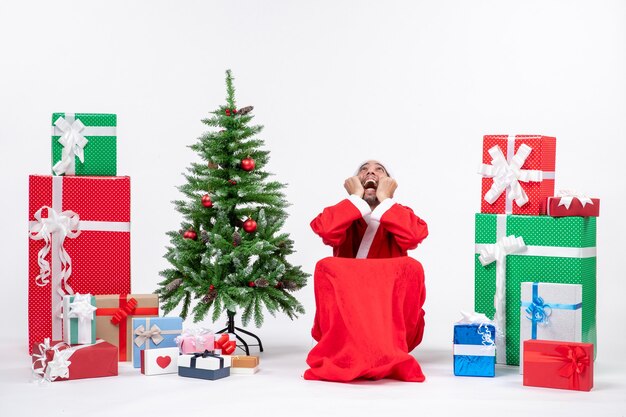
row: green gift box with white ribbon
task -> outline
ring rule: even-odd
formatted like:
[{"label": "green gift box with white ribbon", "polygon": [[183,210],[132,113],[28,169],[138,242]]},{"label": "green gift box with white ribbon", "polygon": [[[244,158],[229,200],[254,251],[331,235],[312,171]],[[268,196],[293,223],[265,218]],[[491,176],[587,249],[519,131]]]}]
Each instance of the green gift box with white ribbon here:
[{"label": "green gift box with white ribbon", "polygon": [[497,362],[512,365],[519,365],[521,283],[538,281],[547,283],[582,284],[582,303],[585,307],[582,312],[582,341],[596,345],[596,217],[569,217],[555,218],[547,216],[479,214],[475,217],[475,310],[483,312],[495,322],[497,330],[496,341]]},{"label": "green gift box with white ribbon", "polygon": [[65,113],[52,113],[52,170],[55,175],[104,176],[116,176],[117,172],[117,141],[116,130],[117,118],[115,114]]},{"label": "green gift box with white ribbon", "polygon": [[94,344],[96,341],[96,302],[95,297],[90,294],[77,294],[73,295],[64,295],[63,300],[63,341],[71,345],[80,344]]}]

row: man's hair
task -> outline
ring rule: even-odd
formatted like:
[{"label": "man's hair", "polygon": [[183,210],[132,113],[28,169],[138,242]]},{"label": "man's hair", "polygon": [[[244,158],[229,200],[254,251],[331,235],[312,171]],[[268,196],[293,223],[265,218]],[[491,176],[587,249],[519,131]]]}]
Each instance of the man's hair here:
[{"label": "man's hair", "polygon": [[369,162],[373,162],[379,165],[384,169],[386,174],[390,177],[393,177],[391,173],[384,164],[383,164],[377,160],[373,159],[369,159],[364,161],[358,166],[358,167],[355,174],[356,176],[360,172],[361,168]]}]

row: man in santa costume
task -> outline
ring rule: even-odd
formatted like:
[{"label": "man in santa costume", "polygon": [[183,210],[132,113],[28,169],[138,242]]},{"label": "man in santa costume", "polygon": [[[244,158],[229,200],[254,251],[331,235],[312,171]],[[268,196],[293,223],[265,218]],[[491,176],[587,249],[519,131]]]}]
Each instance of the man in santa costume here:
[{"label": "man in santa costume", "polygon": [[428,234],[427,224],[409,208],[397,203],[392,199],[398,183],[389,174],[388,170],[379,161],[369,160],[360,165],[355,176],[346,179],[344,186],[350,196],[335,205],[324,209],[311,223],[312,230],[320,236],[325,244],[333,247],[333,256],[353,258],[387,258],[407,255],[407,251],[416,248]]},{"label": "man in santa costume", "polygon": [[[421,264],[407,255],[407,251],[415,248],[428,234],[427,224],[408,207],[396,203],[392,198],[398,184],[380,161],[369,160],[360,165],[355,175],[345,180],[344,187],[350,196],[337,204],[326,208],[311,223],[312,230],[321,237],[324,243],[332,247],[334,257],[320,260],[315,268],[315,287],[316,311],[312,333],[313,338],[318,342],[309,353],[306,363],[311,367],[304,372],[304,379],[346,382],[358,379],[372,379],[391,378],[406,381],[423,382],[425,378],[418,361],[409,353],[422,341],[424,326],[424,312],[422,308],[425,300],[424,274]],[[363,258],[362,262],[344,258]]]}]

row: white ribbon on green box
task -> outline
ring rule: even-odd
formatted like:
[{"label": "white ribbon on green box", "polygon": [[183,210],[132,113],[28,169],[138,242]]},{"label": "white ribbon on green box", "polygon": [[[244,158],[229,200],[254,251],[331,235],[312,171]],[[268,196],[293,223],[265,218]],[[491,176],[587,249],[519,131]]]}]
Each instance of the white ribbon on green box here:
[{"label": "white ribbon on green box", "polygon": [[534,218],[555,221],[559,220],[543,216],[514,216],[502,214],[494,215],[481,214],[481,216],[496,216],[496,244],[475,244],[475,253],[479,255],[479,261],[485,268],[492,262],[496,262],[496,276],[495,280],[496,288],[494,296],[494,306],[495,310],[494,319],[497,328],[496,345],[497,363],[507,363],[507,351],[506,347],[508,343],[505,336],[507,332],[506,327],[506,290],[507,286],[506,267],[506,258],[510,255],[516,256],[535,257],[575,258],[582,259],[596,257],[596,247],[568,247],[531,245],[525,244],[523,235],[517,246],[513,245],[513,241],[521,237],[507,237],[507,218],[514,217],[523,218],[530,221]]},{"label": "white ribbon on green box", "polygon": [[88,294],[82,295],[78,293],[77,294],[64,296],[63,301],[63,341],[71,345],[78,344],[93,344],[96,340],[96,306],[95,296]]}]

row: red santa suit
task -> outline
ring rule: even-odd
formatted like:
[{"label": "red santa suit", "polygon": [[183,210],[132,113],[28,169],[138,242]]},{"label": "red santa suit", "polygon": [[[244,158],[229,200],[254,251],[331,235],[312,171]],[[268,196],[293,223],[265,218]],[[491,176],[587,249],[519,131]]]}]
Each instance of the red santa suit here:
[{"label": "red santa suit", "polygon": [[[424,328],[424,312],[422,308],[425,298],[424,276],[421,264],[413,259],[406,257],[407,251],[416,247],[428,234],[427,225],[409,208],[396,203],[391,199],[386,199],[372,211],[364,200],[353,195],[334,206],[328,207],[311,222],[312,230],[322,238],[324,243],[333,247],[334,257],[318,261],[315,273],[316,312],[311,336],[319,343],[309,352],[307,363],[310,367],[304,374],[305,379],[347,382],[357,379],[375,379],[388,378],[419,382],[425,379],[419,364],[410,353],[422,340]],[[342,260],[338,258],[369,258],[371,261]],[[395,258],[386,260],[372,258]]]},{"label": "red santa suit", "polygon": [[384,258],[406,256],[408,250],[415,249],[428,234],[427,224],[416,215],[410,208],[396,203],[390,198],[386,199],[372,211],[367,203],[356,195],[352,195],[334,206],[324,209],[311,223],[312,230],[320,236],[325,244],[333,247],[333,255],[338,257],[359,258]]}]

